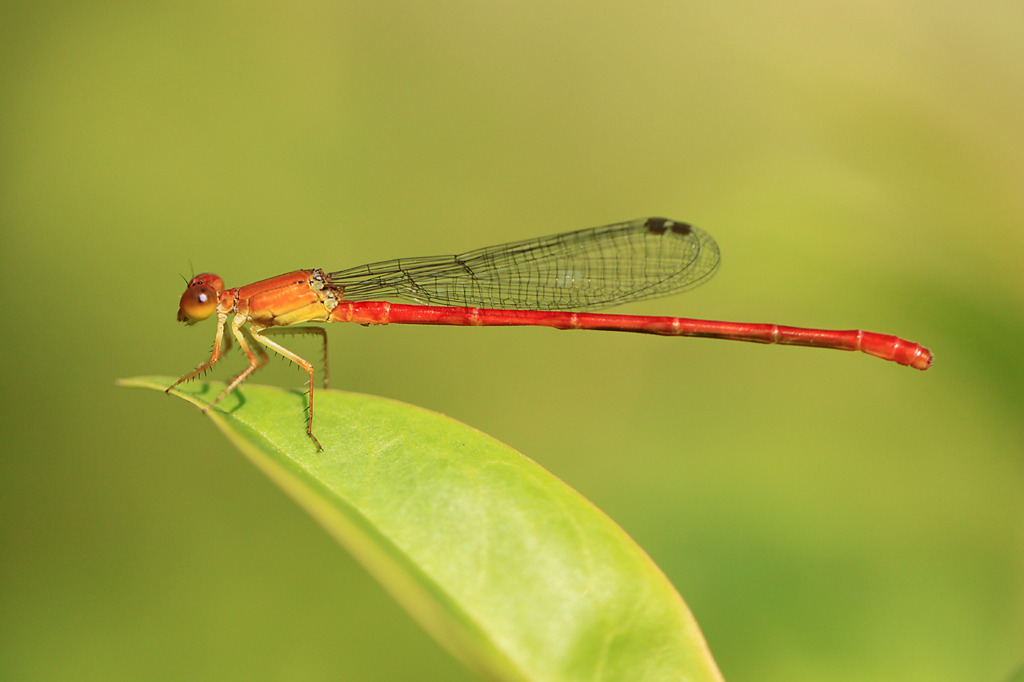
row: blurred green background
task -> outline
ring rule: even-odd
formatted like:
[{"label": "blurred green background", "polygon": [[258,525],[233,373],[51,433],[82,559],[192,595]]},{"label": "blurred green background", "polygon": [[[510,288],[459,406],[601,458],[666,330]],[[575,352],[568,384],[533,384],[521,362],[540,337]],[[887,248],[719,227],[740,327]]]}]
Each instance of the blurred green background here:
[{"label": "blurred green background", "polygon": [[[214,270],[233,286],[303,266],[336,269],[383,258],[444,253],[649,215],[692,221],[714,234],[724,254],[713,282],[684,296],[632,306],[627,312],[871,330],[899,334],[933,348],[936,366],[925,374],[857,354],[707,341],[537,329],[331,328],[334,386],[404,400],[462,419],[533,457],[608,512],[651,554],[691,605],[727,680],[1000,680],[1024,660],[1024,97],[1024,7],[1004,2],[549,2],[315,3],[4,3],[0,14],[0,203],[4,445],[0,465],[0,678],[14,680],[470,680],[353,561],[185,402],[113,386],[116,377],[185,373],[208,356],[214,325],[184,328],[174,320],[183,274]],[[259,380],[299,388],[303,375],[278,361]],[[235,355],[213,376],[226,379],[244,363]],[[296,340],[291,347],[315,357],[315,341]]]}]

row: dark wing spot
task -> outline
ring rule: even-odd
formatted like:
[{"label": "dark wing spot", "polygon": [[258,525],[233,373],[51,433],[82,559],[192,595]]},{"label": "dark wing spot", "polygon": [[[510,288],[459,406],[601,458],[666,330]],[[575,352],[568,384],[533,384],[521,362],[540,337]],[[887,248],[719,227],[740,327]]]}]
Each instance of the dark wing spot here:
[{"label": "dark wing spot", "polygon": [[645,223],[645,228],[650,232],[656,234],[663,234],[667,229],[668,220],[663,218],[648,218]]},{"label": "dark wing spot", "polygon": [[687,223],[675,221],[664,218],[648,218],[645,223],[646,229],[652,233],[657,234],[663,234],[670,229],[674,234],[684,235],[690,234],[692,227]]}]

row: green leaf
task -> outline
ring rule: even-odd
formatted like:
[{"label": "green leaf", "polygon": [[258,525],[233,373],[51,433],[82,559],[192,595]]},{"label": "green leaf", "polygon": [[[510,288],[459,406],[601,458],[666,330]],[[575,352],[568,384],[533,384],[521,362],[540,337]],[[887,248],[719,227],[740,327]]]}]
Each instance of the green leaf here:
[{"label": "green leaf", "polygon": [[[345,546],[432,636],[465,664],[489,680],[722,680],[690,611],[661,571],[621,528],[579,494],[525,456],[473,428],[428,410],[380,398],[327,390],[316,391],[314,430],[325,450],[319,453],[305,433],[304,393],[247,384],[206,413],[237,447]],[[224,386],[209,381],[175,393],[203,408]],[[164,390],[174,380],[151,376],[121,381],[121,385]]]}]

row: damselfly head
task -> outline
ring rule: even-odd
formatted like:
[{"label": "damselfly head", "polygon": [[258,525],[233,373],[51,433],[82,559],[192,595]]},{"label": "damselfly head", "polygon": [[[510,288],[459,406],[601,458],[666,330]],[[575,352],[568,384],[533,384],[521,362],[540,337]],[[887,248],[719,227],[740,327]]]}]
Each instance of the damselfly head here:
[{"label": "damselfly head", "polygon": [[190,325],[208,318],[216,311],[220,293],[223,289],[223,281],[219,276],[209,273],[194,276],[188,284],[185,293],[181,296],[177,320]]}]

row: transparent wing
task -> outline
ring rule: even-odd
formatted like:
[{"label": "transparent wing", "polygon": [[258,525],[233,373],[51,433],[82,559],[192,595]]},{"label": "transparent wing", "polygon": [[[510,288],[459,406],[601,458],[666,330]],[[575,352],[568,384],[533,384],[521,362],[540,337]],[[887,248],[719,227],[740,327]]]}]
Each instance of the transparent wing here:
[{"label": "transparent wing", "polygon": [[345,299],[358,301],[397,299],[426,305],[463,306],[524,310],[596,309],[676,293],[704,283],[715,271],[719,262],[719,249],[709,234],[688,224],[661,218],[647,218],[475,250],[459,255],[386,260],[328,274],[330,283],[343,289]]}]

